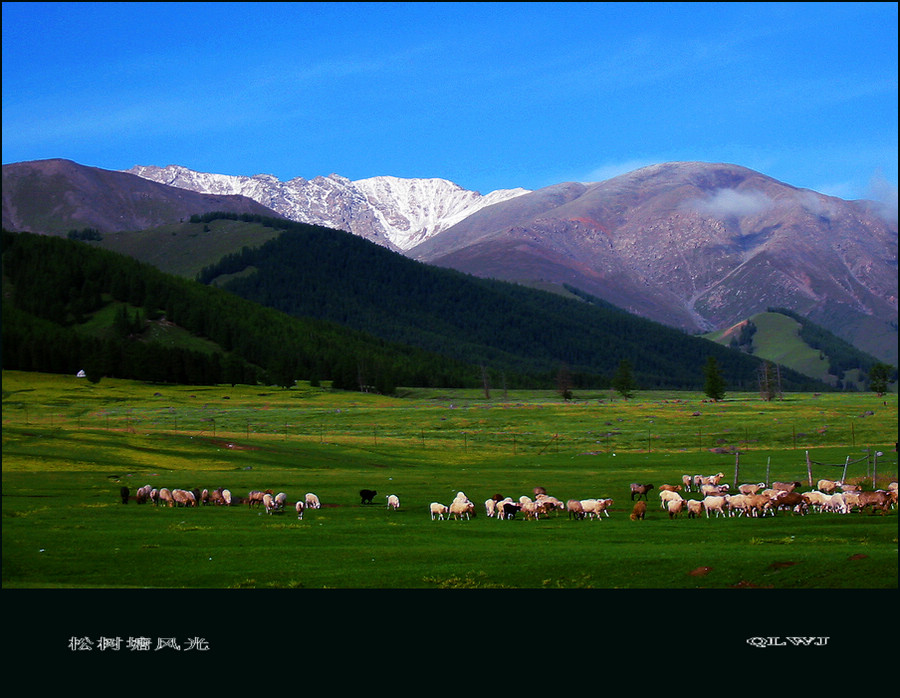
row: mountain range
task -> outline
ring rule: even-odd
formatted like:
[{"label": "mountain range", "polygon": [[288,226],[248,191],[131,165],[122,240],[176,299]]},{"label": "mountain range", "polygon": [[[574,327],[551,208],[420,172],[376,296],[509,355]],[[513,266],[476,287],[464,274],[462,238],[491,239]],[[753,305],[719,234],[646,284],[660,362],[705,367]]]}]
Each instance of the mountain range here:
[{"label": "mountain range", "polygon": [[[688,332],[706,332],[733,325],[769,307],[784,307],[805,316],[864,351],[890,363],[897,363],[897,222],[874,201],[847,201],[789,185],[738,165],[690,162],[663,163],[597,183],[566,182],[537,190],[511,189],[480,195],[445,180],[378,177],[354,181],[335,175],[282,182],[271,176],[238,177],[194,172],[182,167],[136,167],[120,173],[86,168],[62,160],[3,165],[3,225],[9,229],[61,234],[67,229],[88,226],[104,231],[147,229],[149,223],[175,222],[193,205],[192,213],[262,206],[267,214],[346,230],[420,262],[551,290],[575,288],[636,314]],[[53,196],[36,194],[40,167],[48,171],[45,185]],[[33,207],[40,196],[54,206]],[[61,182],[68,167],[68,186]],[[151,183],[163,189],[146,190]]]}]

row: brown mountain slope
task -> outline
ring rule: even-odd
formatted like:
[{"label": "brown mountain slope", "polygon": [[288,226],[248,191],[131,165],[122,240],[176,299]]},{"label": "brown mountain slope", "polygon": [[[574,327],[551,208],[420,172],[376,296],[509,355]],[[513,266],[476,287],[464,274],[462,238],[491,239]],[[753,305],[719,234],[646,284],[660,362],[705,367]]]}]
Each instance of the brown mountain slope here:
[{"label": "brown mountain slope", "polygon": [[705,163],[668,163],[647,167],[600,183],[555,185],[482,210],[409,252],[414,259],[479,275],[527,283],[568,283],[639,315],[694,332],[727,326],[776,305],[794,310],[881,359],[897,363],[897,223],[883,219],[872,202],[847,201],[790,186],[741,166]]},{"label": "brown mountain slope", "polygon": [[271,217],[281,217],[269,209],[246,197],[201,194],[156,183],[131,174],[84,166],[64,159],[53,159],[2,165],[2,226],[9,230],[64,235],[71,229],[95,228],[101,232],[133,231],[181,221],[193,215],[214,211],[258,214]]}]

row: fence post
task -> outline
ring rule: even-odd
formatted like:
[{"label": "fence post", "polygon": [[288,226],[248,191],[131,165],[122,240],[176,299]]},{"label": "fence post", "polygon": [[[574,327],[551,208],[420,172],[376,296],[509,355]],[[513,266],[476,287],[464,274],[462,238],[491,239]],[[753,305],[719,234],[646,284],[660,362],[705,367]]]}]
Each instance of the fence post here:
[{"label": "fence post", "polygon": [[811,463],[808,450],[804,453],[806,453],[806,460],[808,476],[808,483],[811,488],[813,483],[812,478]]},{"label": "fence post", "polygon": [[770,482],[770,466],[771,456],[767,457],[766,486],[768,489]]},{"label": "fence post", "polygon": [[737,451],[735,455],[735,469],[734,476],[733,489],[736,490],[738,485],[739,473],[739,451]]},{"label": "fence post", "polygon": [[842,474],[841,481],[842,483],[847,481],[846,480],[846,476],[847,470],[850,460],[849,454],[846,458],[845,463]]}]

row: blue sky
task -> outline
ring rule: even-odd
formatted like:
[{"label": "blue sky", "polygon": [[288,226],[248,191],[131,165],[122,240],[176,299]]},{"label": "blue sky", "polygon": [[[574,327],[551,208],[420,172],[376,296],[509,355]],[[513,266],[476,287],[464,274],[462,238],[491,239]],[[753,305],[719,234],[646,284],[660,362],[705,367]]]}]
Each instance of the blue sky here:
[{"label": "blue sky", "polygon": [[897,3],[2,3],[2,163],[58,157],[106,169],[178,164],[200,171],[237,175],[272,174],[282,180],[336,173],[355,180],[378,175],[445,178],[482,193],[513,186],[534,189],[565,181],[597,181],[649,164],[679,160],[729,162],[749,167],[792,185],[850,199],[897,197]]}]

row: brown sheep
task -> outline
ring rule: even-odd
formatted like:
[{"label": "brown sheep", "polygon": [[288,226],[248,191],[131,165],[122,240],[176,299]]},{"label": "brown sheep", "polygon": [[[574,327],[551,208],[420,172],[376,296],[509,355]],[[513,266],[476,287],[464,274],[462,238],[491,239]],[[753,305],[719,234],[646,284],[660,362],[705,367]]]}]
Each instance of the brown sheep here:
[{"label": "brown sheep", "polygon": [[674,492],[681,491],[683,486],[677,485],[663,484],[658,487],[658,491],[669,491]]},{"label": "brown sheep", "polygon": [[634,506],[629,518],[633,521],[640,520],[644,520],[646,512],[646,506],[647,506],[645,501],[638,501]]},{"label": "brown sheep", "polygon": [[585,513],[580,500],[568,500],[566,504],[569,519],[581,520],[585,518]]},{"label": "brown sheep", "polygon": [[793,492],[793,491],[798,488],[803,484],[798,481],[788,483],[784,482],[776,482],[772,483],[772,488],[778,490],[789,492]]},{"label": "brown sheep", "polygon": [[874,514],[876,510],[880,510],[880,514],[884,515],[889,507],[891,499],[887,492],[882,490],[877,490],[873,492],[860,492],[858,501],[860,512],[864,511],[867,507],[872,506],[872,513]]},{"label": "brown sheep", "polygon": [[631,500],[635,501],[635,495],[637,495],[639,501],[642,497],[646,500],[648,491],[654,488],[654,484],[645,484],[631,483],[630,487],[631,489]]}]

